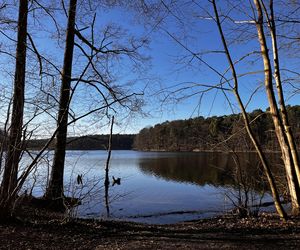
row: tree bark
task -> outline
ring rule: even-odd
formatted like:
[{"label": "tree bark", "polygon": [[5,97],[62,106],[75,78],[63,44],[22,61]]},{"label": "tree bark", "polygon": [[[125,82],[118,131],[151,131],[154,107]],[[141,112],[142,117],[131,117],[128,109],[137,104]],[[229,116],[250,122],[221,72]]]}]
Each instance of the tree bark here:
[{"label": "tree bark", "polygon": [[300,213],[300,193],[299,186],[294,166],[293,160],[288,142],[284,129],[283,123],[281,118],[279,112],[275,97],[272,80],[272,72],[268,50],[265,36],[263,26],[263,18],[261,5],[258,0],[253,0],[256,7],[258,18],[256,25],[258,35],[258,39],[260,44],[264,67],[265,73],[265,87],[268,100],[270,108],[270,112],[273,120],[276,135],[281,149],[283,162],[285,167],[287,181],[289,189],[291,199],[292,207],[292,214],[297,215]]},{"label": "tree bark", "polygon": [[22,146],[21,140],[22,136],[23,117],[24,107],[24,96],[25,82],[26,66],[27,28],[28,6],[28,0],[20,0],[19,10],[18,25],[17,45],[16,52],[16,62],[14,82],[14,90],[12,108],[11,122],[10,126],[8,142],[8,148],[6,158],[4,171],[3,178],[1,186],[1,203],[6,201],[10,196],[13,192],[17,185],[18,168]]},{"label": "tree bark", "polygon": [[64,175],[65,155],[66,147],[67,131],[68,117],[70,94],[72,69],[73,53],[74,48],[75,28],[76,10],[77,0],[70,0],[68,18],[68,22],[66,38],[66,44],[64,56],[64,61],[62,75],[62,81],[60,93],[60,97],[58,117],[57,123],[58,129],[56,137],[56,141],[54,158],[53,163],[50,180],[46,192],[45,197],[49,199],[55,200],[63,197],[63,187],[64,183],[63,179]]}]

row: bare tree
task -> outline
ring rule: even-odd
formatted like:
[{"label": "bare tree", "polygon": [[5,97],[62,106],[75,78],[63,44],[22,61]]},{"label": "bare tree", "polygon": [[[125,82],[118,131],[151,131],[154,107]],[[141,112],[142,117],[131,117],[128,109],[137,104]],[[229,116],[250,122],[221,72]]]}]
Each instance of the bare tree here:
[{"label": "bare tree", "polygon": [[[75,22],[76,10],[76,1],[70,1],[68,20],[68,24],[64,64],[63,68],[61,94],[59,104],[59,110],[57,124],[58,129],[56,139],[55,152],[51,176],[45,197],[51,199],[58,199],[63,197],[63,176],[67,134],[68,116],[72,117],[74,121],[87,116],[103,110],[102,116],[107,116],[109,109],[117,113],[112,104],[119,104],[119,108],[124,108],[130,111],[138,111],[141,103],[136,97],[141,94],[132,91],[132,94],[127,94],[122,87],[114,84],[110,67],[114,67],[111,61],[117,61],[123,57],[127,57],[138,69],[140,61],[144,59],[137,51],[148,42],[142,38],[142,40],[130,39],[127,45],[123,46],[121,42],[112,42],[112,39],[119,37],[119,40],[123,41],[120,35],[120,29],[109,25],[103,30],[103,39],[97,39],[94,33],[94,29],[96,18],[96,13],[90,26],[91,35],[88,39]],[[107,108],[101,109],[88,110],[85,115],[71,114],[70,109],[71,101],[75,94],[79,84],[83,84],[93,89],[98,94],[96,106],[100,104]],[[72,54],[75,46],[78,50],[79,56],[87,61],[85,66],[78,77],[72,77]],[[96,46],[96,41],[100,43]]]},{"label": "bare tree", "polygon": [[108,146],[108,153],[105,168],[105,178],[104,182],[105,192],[105,204],[107,213],[107,217],[111,216],[110,215],[109,202],[109,183],[110,185],[109,176],[109,167],[111,155],[112,147],[113,126],[114,124],[114,116],[112,116],[111,120],[111,124],[109,137]]},{"label": "bare tree", "polygon": [[276,86],[280,112],[284,129],[290,149],[291,154],[293,161],[295,170],[297,177],[298,183],[300,186],[300,179],[299,160],[294,137],[289,121],[288,115],[286,107],[281,77],[281,70],[279,56],[279,51],[277,39],[277,34],[275,18],[274,13],[273,0],[270,0],[269,6],[270,14],[269,14],[263,1],[262,2],[262,6],[264,10],[267,20],[268,26],[270,31],[272,44],[273,59],[274,71],[274,75]]},{"label": "bare tree", "polygon": [[249,119],[245,108],[240,96],[239,91],[239,86],[238,79],[236,71],[235,66],[231,57],[224,34],[222,28],[215,0],[212,0],[215,16],[216,21],[219,31],[224,48],[225,52],[232,74],[232,78],[234,82],[233,91],[239,105],[242,115],[244,122],[245,127],[248,134],[257,152],[260,159],[269,183],[272,194],[278,214],[283,218],[286,219],[286,214],[282,207],[280,201],[280,197],[276,186],[275,181],[270,168],[261,147],[257,141],[251,128]]},{"label": "bare tree", "polygon": [[[1,206],[8,206],[11,204],[6,204],[7,200],[12,194],[17,185],[18,166],[21,152],[22,150],[22,141],[21,143],[23,121],[24,99],[25,80],[26,60],[26,55],[27,27],[28,5],[28,0],[20,0],[19,10],[18,29],[18,33],[16,55],[16,62],[14,84],[14,92],[12,106],[12,111],[11,120],[8,143],[8,148],[7,152],[5,165],[3,178],[1,186]],[[1,208],[1,212],[5,212],[5,209]]]},{"label": "bare tree", "polygon": [[[26,77],[29,81],[28,92],[24,94],[24,86],[15,87],[15,93],[12,105],[13,106],[12,119],[10,119],[10,105],[7,97],[6,103],[0,106],[3,111],[8,106],[6,118],[3,122],[6,130],[10,129],[9,143],[1,143],[1,153],[3,157],[6,145],[9,145],[4,175],[1,191],[1,196],[8,195],[0,201],[1,205],[12,204],[20,192],[24,183],[30,175],[38,167],[38,162],[56,136],[57,148],[53,165],[50,184],[47,190],[46,197],[54,199],[63,197],[63,175],[67,130],[68,126],[94,114],[98,115],[98,121],[107,116],[109,111],[116,113],[119,109],[125,109],[134,112],[138,111],[142,103],[139,98],[143,91],[129,93],[130,85],[126,90],[116,83],[109,69],[113,65],[116,69],[118,65],[112,62],[118,62],[122,56],[128,56],[126,67],[131,63],[137,68],[141,58],[137,51],[148,41],[144,40],[126,39],[130,36],[125,36],[117,26],[107,26],[103,31],[103,38],[94,34],[95,16],[91,26],[92,34],[90,39],[85,39],[86,29],[75,28],[75,21],[77,2],[70,0],[70,13],[65,15],[70,19],[73,13],[74,19],[71,25],[72,31],[67,34],[64,63],[62,73],[55,58],[57,56],[54,52],[50,54],[39,49],[44,48],[35,37],[35,27],[29,26],[19,30],[18,35],[22,34],[25,41],[24,48],[23,63],[19,63],[21,56],[17,54],[17,66],[23,66],[24,77],[20,76],[20,71],[16,72],[15,82],[25,81],[25,65],[27,65]],[[41,124],[41,119],[56,120],[56,127],[51,121],[47,123],[50,138],[35,157],[28,152],[32,160],[27,166],[22,166],[18,174],[18,165],[23,164],[21,160],[22,156],[26,150],[26,140],[41,136],[38,130],[45,132],[45,125]],[[47,14],[54,23],[54,32],[51,36],[60,39],[61,27],[56,18],[55,11],[60,15],[64,8],[57,8],[55,0],[46,7],[43,2],[33,0],[29,11],[35,15],[40,11]],[[72,110],[71,101],[79,84],[87,86],[100,96],[94,104],[90,99],[79,108],[86,108],[83,113],[77,113]],[[80,73],[78,77],[72,78],[72,57],[74,46],[78,47],[77,67],[74,75]],[[12,48],[16,42],[13,37],[14,31],[5,32],[1,31],[2,38],[10,40]],[[22,90],[23,94],[17,101],[23,105],[22,113],[14,114],[15,110],[20,111],[20,107],[15,108],[16,95]],[[59,101],[55,83],[60,75],[62,79],[61,94]],[[38,19],[34,19],[41,29],[37,32],[44,32],[43,22]],[[2,50],[2,43],[0,53],[14,57],[12,53]],[[13,18],[0,24],[16,23]],[[7,168],[9,160],[14,166],[11,171]],[[54,112],[59,103],[58,119]],[[40,99],[33,97],[36,93],[41,95]],[[5,5],[0,4],[1,12],[5,9]],[[16,124],[20,126],[18,131],[14,128]],[[10,6],[14,17],[14,7]],[[100,45],[95,47],[95,39]],[[12,142],[14,134],[17,142]],[[121,46],[126,41],[128,46]],[[25,1],[19,1],[24,5]],[[71,10],[72,4],[75,10]],[[111,42],[113,38],[117,42]],[[87,65],[82,67],[85,61]],[[76,36],[78,41],[74,42]],[[125,116],[125,111],[121,114]],[[7,185],[11,185],[8,190]],[[72,105],[77,106],[76,102]],[[5,142],[8,138],[4,137]],[[4,118],[5,114],[1,113]],[[25,98],[25,112],[24,107]]]},{"label": "bare tree", "polygon": [[56,137],[56,141],[54,158],[53,163],[50,180],[47,189],[45,196],[49,199],[57,199],[63,197],[63,178],[64,174],[65,154],[66,146],[67,128],[69,109],[69,104],[71,88],[72,67],[75,33],[75,26],[76,12],[77,0],[70,0],[69,5],[68,20],[65,51],[64,58],[64,62],[62,74],[62,79],[60,96],[58,118],[58,124],[57,122],[58,129]]},{"label": "bare tree", "polygon": [[[263,25],[264,20],[261,2],[257,0],[253,0],[257,11],[257,19],[256,24],[258,37],[261,48],[261,54],[263,59],[263,63],[265,72],[265,87],[270,108],[270,112],[272,117],[276,133],[281,150],[285,168],[286,172],[286,176],[290,194],[292,205],[292,213],[297,216],[300,212],[300,188],[297,177],[295,168],[295,164],[298,165],[298,161],[294,162],[297,158],[292,156],[292,151],[289,142],[289,140],[284,127],[284,123],[287,127],[287,118],[284,105],[283,98],[282,90],[280,80],[280,73],[279,64],[276,46],[275,36],[276,34],[274,28],[276,27],[272,25],[273,31],[270,33],[273,33],[272,38],[273,38],[275,71],[276,71],[275,76],[279,97],[279,101],[281,102],[281,107],[283,118],[280,114],[277,104],[273,87],[273,80],[272,69],[264,30]],[[292,139],[290,136],[290,141],[293,145]],[[271,4],[271,11],[273,8]]]}]

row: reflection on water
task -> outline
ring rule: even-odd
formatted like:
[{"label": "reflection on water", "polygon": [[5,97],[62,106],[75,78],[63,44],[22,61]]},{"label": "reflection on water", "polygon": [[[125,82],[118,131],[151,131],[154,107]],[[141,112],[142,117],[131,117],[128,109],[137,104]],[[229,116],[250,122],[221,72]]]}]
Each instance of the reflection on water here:
[{"label": "reflection on water", "polygon": [[157,176],[156,177],[178,182],[189,183],[195,184],[203,186],[206,184],[217,186],[222,186],[226,184],[232,184],[232,162],[229,162],[230,158],[227,154],[223,154],[211,155],[201,153],[201,154],[182,153],[182,155],[175,155],[172,157],[167,157],[148,159],[150,158],[141,158],[139,161],[139,167],[144,174]]},{"label": "reflection on water", "polygon": [[[179,221],[202,218],[212,216],[230,209],[232,205],[227,196],[235,193],[236,187],[235,183],[238,177],[237,170],[239,165],[241,171],[247,173],[247,179],[256,180],[250,183],[257,192],[262,188],[258,161],[254,153],[240,154],[235,159],[233,154],[219,153],[180,153],[121,151],[113,151],[110,166],[110,177],[121,178],[121,185],[110,186],[108,195],[109,199],[109,209],[111,218],[115,218],[154,223],[171,223]],[[103,151],[68,151],[66,161],[67,166],[65,174],[66,191],[68,195],[73,195],[83,198],[83,205],[79,206],[76,211],[78,216],[100,218],[106,215],[104,184],[104,171],[107,152]],[[39,169],[35,174],[35,194],[42,194],[44,189],[47,170],[46,162],[41,162]],[[76,178],[79,174],[83,174],[83,186],[76,185]],[[273,163],[281,164],[278,157],[274,154],[269,157]],[[270,197],[266,194],[265,198],[270,202]],[[52,152],[49,157],[51,160]]]},{"label": "reflection on water", "polygon": [[[260,181],[262,172],[260,166],[260,161],[255,153],[239,153],[235,155],[231,153],[226,153],[218,152],[214,153],[210,152],[204,152],[200,153],[177,153],[159,157],[147,158],[139,158],[139,167],[144,174],[156,176],[158,178],[162,178],[166,180],[196,184],[202,186],[207,184],[215,186],[236,185],[237,172],[239,168],[247,178],[251,177]],[[280,163],[280,157],[276,154],[269,154],[269,159],[273,163],[275,162]],[[278,169],[274,167],[275,170]]]}]

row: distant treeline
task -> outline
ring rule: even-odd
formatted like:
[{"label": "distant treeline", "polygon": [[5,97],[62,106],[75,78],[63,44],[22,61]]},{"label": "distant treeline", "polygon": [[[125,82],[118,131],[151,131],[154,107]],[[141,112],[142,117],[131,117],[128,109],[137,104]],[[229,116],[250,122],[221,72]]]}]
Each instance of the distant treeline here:
[{"label": "distant treeline", "polygon": [[[134,140],[134,148],[139,150],[168,151],[191,151],[220,150],[229,149],[239,151],[245,151],[254,150],[253,146],[244,128],[244,124],[240,114],[231,114],[233,115],[216,116],[205,118],[201,116],[200,117],[184,120],[167,121],[161,124],[158,124],[153,127],[148,127],[141,130]],[[257,139],[264,149],[275,151],[279,150],[278,144],[274,130],[273,122],[269,113],[258,109],[248,114],[251,121],[251,126],[255,134]],[[300,144],[300,106],[296,106],[287,106],[288,113],[291,126],[294,133],[298,148]]]},{"label": "distant treeline", "polygon": [[[109,135],[87,135],[89,136],[75,137],[69,137],[67,140],[67,150],[106,150],[108,146]],[[119,150],[123,150],[132,149],[133,142],[134,138],[134,135],[126,134],[114,134],[112,141],[112,149]],[[40,139],[38,140],[30,140],[26,142],[26,147],[29,149],[40,149],[44,146],[48,139]],[[49,147],[49,149],[54,149],[54,141]]]}]

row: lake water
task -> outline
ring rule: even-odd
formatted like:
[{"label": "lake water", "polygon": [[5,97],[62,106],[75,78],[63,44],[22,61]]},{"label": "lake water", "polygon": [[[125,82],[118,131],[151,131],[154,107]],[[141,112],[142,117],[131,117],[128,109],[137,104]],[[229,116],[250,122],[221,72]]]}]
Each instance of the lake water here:
[{"label": "lake water", "polygon": [[[109,176],[112,184],[112,177],[121,178],[121,184],[109,186],[108,195],[109,215],[105,204],[104,173],[107,151],[67,151],[65,177],[65,191],[67,195],[78,197],[82,199],[82,205],[78,206],[73,212],[75,216],[93,218],[109,218],[151,223],[174,223],[180,221],[211,217],[225,212],[231,209],[239,196],[244,194],[239,194],[235,179],[237,178],[237,161],[243,172],[247,168],[247,185],[252,187],[251,199],[253,204],[258,204],[261,197],[263,201],[272,201],[267,192],[262,193],[263,185],[258,174],[258,161],[254,154],[241,154],[234,160],[233,155],[222,153],[176,153],[125,151],[112,151]],[[53,152],[49,151],[47,158],[41,161],[36,172],[32,176],[35,181],[34,194],[38,196],[43,194],[47,180],[47,175]],[[83,174],[83,185],[78,185],[76,179],[78,174]],[[28,190],[32,184],[28,182],[25,187]]]}]

